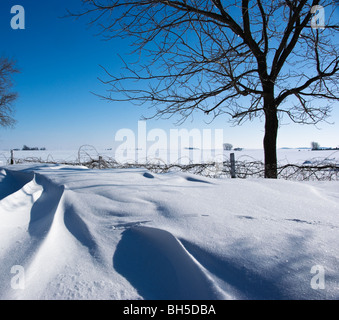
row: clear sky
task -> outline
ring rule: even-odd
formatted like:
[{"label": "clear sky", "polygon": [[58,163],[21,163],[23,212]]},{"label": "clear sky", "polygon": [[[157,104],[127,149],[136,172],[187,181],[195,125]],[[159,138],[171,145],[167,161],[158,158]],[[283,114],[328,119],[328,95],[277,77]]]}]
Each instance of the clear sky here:
[{"label": "clear sky", "polygon": [[[107,88],[96,78],[104,75],[99,65],[103,65],[112,73],[120,73],[123,65],[119,59],[118,54],[123,56],[130,52],[129,41],[116,39],[111,41],[106,41],[95,35],[98,30],[88,27],[85,19],[76,20],[69,18],[60,18],[66,14],[66,9],[78,11],[81,5],[80,0],[0,0],[0,55],[14,59],[21,73],[14,77],[15,84],[14,89],[20,95],[15,106],[17,123],[13,129],[0,128],[0,149],[20,148],[24,145],[42,147],[49,149],[75,149],[84,144],[90,144],[99,148],[110,148],[114,145],[115,134],[119,129],[128,128],[137,131],[138,121],[143,114],[150,114],[146,106],[141,108],[128,103],[109,103],[92,94],[91,90],[102,95]],[[282,122],[278,138],[278,147],[309,147],[311,141],[317,141],[322,146],[339,147],[339,105],[332,112],[331,124],[322,123],[316,127],[290,124],[287,119]],[[192,122],[188,121],[179,128],[218,129],[224,129],[224,142],[232,143],[235,147],[254,148],[262,148],[264,121],[259,119],[236,127],[231,126],[226,117],[220,117],[209,124],[203,115],[198,114]],[[9,24],[13,16],[10,12],[13,5],[22,5],[25,10],[25,30],[13,30]],[[174,119],[147,121],[147,129],[160,128],[168,132],[172,128],[176,128]]]}]

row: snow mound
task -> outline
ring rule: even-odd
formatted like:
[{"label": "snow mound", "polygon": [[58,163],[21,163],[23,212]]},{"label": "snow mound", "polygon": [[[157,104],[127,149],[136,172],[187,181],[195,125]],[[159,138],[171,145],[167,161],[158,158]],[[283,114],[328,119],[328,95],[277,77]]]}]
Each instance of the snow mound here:
[{"label": "snow mound", "polygon": [[191,256],[177,239],[170,233],[160,229],[140,226],[142,227],[133,227],[123,232],[123,236],[116,249],[113,259],[114,268],[138,289],[144,298],[149,299],[200,299],[221,299],[226,297],[206,274],[200,264]]},{"label": "snow mound", "polygon": [[166,299],[210,300],[221,299],[338,299],[339,259],[338,235],[339,227],[339,182],[300,182],[261,180],[214,180],[181,173],[156,174],[138,169],[116,170],[90,170],[79,167],[36,165],[3,167],[0,172],[0,299]]}]

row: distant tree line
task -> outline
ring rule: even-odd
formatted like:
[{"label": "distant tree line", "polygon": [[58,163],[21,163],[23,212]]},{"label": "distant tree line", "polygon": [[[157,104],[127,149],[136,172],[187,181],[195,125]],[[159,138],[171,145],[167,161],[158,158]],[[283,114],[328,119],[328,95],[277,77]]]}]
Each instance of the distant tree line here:
[{"label": "distant tree line", "polygon": [[40,149],[37,147],[29,147],[26,145],[24,145],[22,149],[24,151],[34,151],[41,150],[43,151],[47,149],[44,147],[40,148]]},{"label": "distant tree line", "polygon": [[339,150],[338,146],[337,148],[332,148],[320,147],[320,144],[317,142],[313,142],[315,141],[311,142],[311,146],[312,150]]}]

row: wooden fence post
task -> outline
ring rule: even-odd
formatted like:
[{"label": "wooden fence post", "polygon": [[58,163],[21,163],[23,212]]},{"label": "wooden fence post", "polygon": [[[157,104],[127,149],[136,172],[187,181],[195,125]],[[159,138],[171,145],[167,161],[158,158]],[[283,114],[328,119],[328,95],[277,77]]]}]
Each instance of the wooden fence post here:
[{"label": "wooden fence post", "polygon": [[14,150],[9,151],[11,152],[11,156],[10,163],[12,165],[14,165]]},{"label": "wooden fence post", "polygon": [[102,163],[102,156],[99,156],[99,169],[101,169]]},{"label": "wooden fence post", "polygon": [[231,178],[236,178],[235,160],[235,155],[236,154],[232,153],[230,155],[231,172]]}]

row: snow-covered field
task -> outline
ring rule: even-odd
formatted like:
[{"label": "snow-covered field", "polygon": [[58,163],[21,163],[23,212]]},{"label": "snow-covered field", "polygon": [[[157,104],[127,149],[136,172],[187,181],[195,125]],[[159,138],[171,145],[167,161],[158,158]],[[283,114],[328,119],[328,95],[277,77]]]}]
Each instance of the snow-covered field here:
[{"label": "snow-covered field", "polygon": [[[29,164],[3,167],[0,172],[0,299],[339,299],[339,181],[305,182],[257,179],[210,179],[183,173],[156,174],[138,169],[91,170],[84,167],[56,165]],[[303,150],[293,152],[294,160],[318,157],[318,153]]]}]

